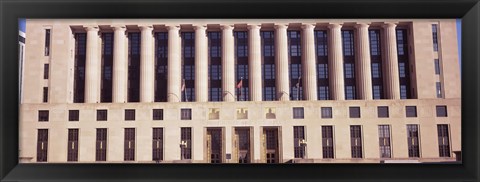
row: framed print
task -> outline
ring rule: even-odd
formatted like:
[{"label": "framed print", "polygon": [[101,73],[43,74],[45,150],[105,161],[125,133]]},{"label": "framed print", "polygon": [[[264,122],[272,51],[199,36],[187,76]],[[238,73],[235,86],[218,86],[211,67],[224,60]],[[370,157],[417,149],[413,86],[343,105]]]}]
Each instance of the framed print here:
[{"label": "framed print", "polygon": [[295,181],[411,180],[478,181],[478,119],[477,86],[478,82],[477,63],[479,6],[477,1],[454,1],[330,2],[318,1],[290,2],[264,1],[260,2],[208,1],[203,2],[59,1],[19,2],[2,3],[2,51],[2,71],[1,172],[2,181],[92,180],[158,180]]}]

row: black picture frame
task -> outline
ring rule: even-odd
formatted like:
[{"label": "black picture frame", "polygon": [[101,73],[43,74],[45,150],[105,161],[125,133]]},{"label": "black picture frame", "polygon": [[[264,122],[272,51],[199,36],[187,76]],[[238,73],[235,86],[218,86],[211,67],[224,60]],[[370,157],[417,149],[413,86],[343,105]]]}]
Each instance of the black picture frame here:
[{"label": "black picture frame", "polygon": [[[479,40],[480,6],[477,0],[335,0],[303,0],[299,1],[261,0],[257,1],[251,0],[236,1],[232,0],[202,0],[198,1],[188,0],[137,1],[133,0],[113,1],[101,0],[97,1],[91,0],[40,0],[36,1],[26,0],[11,1],[1,0],[0,5],[1,20],[0,55],[0,180],[5,181],[174,181],[389,181],[479,181],[479,153],[479,92]],[[18,129],[19,125],[18,76],[18,18],[343,18],[462,18],[462,63],[461,68],[462,92],[462,164],[294,164],[269,165],[265,164],[246,165],[232,164],[207,165],[203,164],[18,164]]]}]

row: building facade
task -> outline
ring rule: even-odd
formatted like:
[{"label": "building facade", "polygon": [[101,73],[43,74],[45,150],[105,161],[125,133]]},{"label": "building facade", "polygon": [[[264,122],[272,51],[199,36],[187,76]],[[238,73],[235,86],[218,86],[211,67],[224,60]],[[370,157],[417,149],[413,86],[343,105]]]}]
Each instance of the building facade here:
[{"label": "building facade", "polygon": [[191,163],[330,163],[433,162],[454,161],[461,149],[461,102],[460,69],[458,59],[456,20],[443,19],[427,20],[388,19],[353,20],[343,19],[311,19],[241,20],[215,19],[195,20],[179,19],[119,20],[112,19],[82,20],[28,19],[26,23],[27,38],[25,52],[23,96],[20,108],[20,163],[49,162],[78,162]]}]

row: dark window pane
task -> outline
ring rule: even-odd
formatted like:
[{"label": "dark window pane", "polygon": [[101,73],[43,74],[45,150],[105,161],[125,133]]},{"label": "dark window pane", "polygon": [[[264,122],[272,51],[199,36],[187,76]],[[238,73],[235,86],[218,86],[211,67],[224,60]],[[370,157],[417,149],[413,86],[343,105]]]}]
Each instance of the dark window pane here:
[{"label": "dark window pane", "polygon": [[447,106],[436,106],[436,113],[437,117],[447,117]]},{"label": "dark window pane", "polygon": [[405,107],[406,111],[406,117],[417,117],[417,110],[416,106],[407,106]]},{"label": "dark window pane", "polygon": [[191,113],[191,109],[181,109],[181,120],[191,120],[192,118]]},{"label": "dark window pane", "polygon": [[378,117],[381,118],[388,118],[389,116],[389,111],[388,106],[378,106],[377,109],[378,113]]},{"label": "dark window pane", "polygon": [[293,110],[293,118],[296,119],[303,119],[304,117],[304,108],[302,107],[294,107]]},{"label": "dark window pane", "polygon": [[125,112],[125,121],[134,121],[135,119],[135,110],[133,109],[126,109]]},{"label": "dark window pane", "polygon": [[324,118],[332,118],[332,107],[321,107],[321,117]]},{"label": "dark window pane", "polygon": [[361,107],[349,107],[349,112],[350,118],[359,118],[361,117],[360,108]]},{"label": "dark window pane", "polygon": [[163,120],[163,109],[153,109],[153,120]]},{"label": "dark window pane", "polygon": [[407,127],[407,137],[408,149],[409,157],[420,157],[419,146],[419,134],[418,125],[414,124],[408,124]]},{"label": "dark window pane", "polygon": [[79,110],[69,110],[69,121],[79,121]]},{"label": "dark window pane", "polygon": [[47,110],[39,110],[38,113],[38,121],[43,122],[49,121],[49,111]]},{"label": "dark window pane", "polygon": [[97,110],[97,121],[107,121],[108,114],[107,110]]}]

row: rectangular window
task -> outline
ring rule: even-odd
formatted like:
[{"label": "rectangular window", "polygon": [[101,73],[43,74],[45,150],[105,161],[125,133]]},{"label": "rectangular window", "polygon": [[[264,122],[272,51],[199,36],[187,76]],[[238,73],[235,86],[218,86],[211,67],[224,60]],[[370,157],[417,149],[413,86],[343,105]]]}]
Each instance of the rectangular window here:
[{"label": "rectangular window", "polygon": [[191,111],[191,109],[181,109],[181,120],[192,120]]},{"label": "rectangular window", "polygon": [[133,109],[126,109],[125,112],[125,121],[134,121],[135,119],[135,110]]},{"label": "rectangular window", "polygon": [[289,31],[287,32],[288,36],[288,41],[289,45],[288,48],[289,52],[289,56],[294,57],[300,57],[301,55],[301,36],[300,31]]},{"label": "rectangular window", "polygon": [[68,143],[67,147],[68,147],[67,161],[78,161],[78,142],[79,130],[77,129],[68,129]]},{"label": "rectangular window", "polygon": [[49,64],[44,64],[44,73],[43,78],[45,79],[49,79]]},{"label": "rectangular window", "polygon": [[432,24],[432,30],[433,44],[433,48],[436,53],[438,50],[438,30],[437,26],[439,25],[436,24]]},{"label": "rectangular window", "polygon": [[290,95],[290,99],[293,100],[303,100],[303,86],[301,78],[302,72],[301,49],[301,36],[300,31],[287,31],[288,39],[289,61],[289,73]]},{"label": "rectangular window", "polygon": [[377,108],[378,118],[388,118],[389,116],[389,110],[388,106],[378,106]]},{"label": "rectangular window", "polygon": [[354,64],[350,63],[346,63],[344,64],[345,78],[355,78],[355,71]]},{"label": "rectangular window", "polygon": [[82,103],[84,102],[85,78],[85,72],[86,50],[86,33],[75,33],[75,52],[74,73],[74,84],[73,89],[74,95],[73,97],[74,103]]},{"label": "rectangular window", "polygon": [[435,73],[436,75],[440,75],[440,64],[439,59],[434,59]]},{"label": "rectangular window", "polygon": [[323,154],[323,158],[329,158],[333,159],[334,157],[334,150],[333,145],[334,147],[333,134],[333,126],[322,126],[322,144]]},{"label": "rectangular window", "polygon": [[48,102],[48,87],[43,87],[43,102],[46,103]]},{"label": "rectangular window", "polygon": [[155,161],[162,161],[163,159],[163,128],[153,128],[152,149],[152,160]]},{"label": "rectangular window", "polygon": [[449,129],[447,124],[438,124],[437,127],[438,134],[439,152],[439,156],[442,157],[450,157],[450,153],[449,136]]},{"label": "rectangular window", "polygon": [[400,85],[400,98],[403,99],[407,99],[407,86],[405,85]]},{"label": "rectangular window", "polygon": [[79,121],[79,110],[69,110],[69,121]]},{"label": "rectangular window", "polygon": [[97,110],[97,121],[107,121],[108,117],[108,111],[106,110]]},{"label": "rectangular window", "polygon": [[316,52],[317,56],[328,56],[328,42],[327,31],[323,30],[315,30],[315,38]]},{"label": "rectangular window", "polygon": [[96,131],[96,161],[106,161],[106,157],[107,141],[107,129],[105,128],[97,128]]},{"label": "rectangular window", "polygon": [[181,141],[180,145],[181,149],[181,158],[182,160],[187,159],[191,159],[191,151],[192,153],[191,146],[191,139],[192,141],[191,134],[191,128],[189,127],[182,127],[181,130]]},{"label": "rectangular window", "polygon": [[332,118],[332,107],[321,107],[321,118]]},{"label": "rectangular window", "polygon": [[398,63],[400,87],[400,99],[410,99],[411,97],[410,83],[409,60],[409,55],[408,53],[409,49],[408,38],[408,34],[407,29],[399,28],[397,29],[396,30],[396,36]]},{"label": "rectangular window", "polygon": [[263,97],[263,101],[275,101],[277,95],[276,90],[276,86],[275,73],[276,75],[275,66],[275,44],[274,31],[260,31],[261,38],[262,54],[262,78],[263,82],[262,85]]},{"label": "rectangular window", "polygon": [[378,30],[369,30],[369,36],[370,50],[371,56],[379,56],[381,53],[381,49],[380,44],[381,46],[380,39],[380,30],[376,29]]},{"label": "rectangular window", "polygon": [[354,51],[355,53],[354,46],[354,38],[353,31],[351,30],[342,30],[342,41],[343,55],[346,56],[354,56]]},{"label": "rectangular window", "polygon": [[327,86],[319,86],[318,89],[318,100],[329,100],[330,96],[329,98],[329,87]]},{"label": "rectangular window", "polygon": [[405,107],[406,111],[406,117],[417,117],[417,110],[416,106],[407,106]]},{"label": "rectangular window", "polygon": [[209,101],[213,101],[215,102],[222,101],[222,44],[222,33],[219,31],[214,31],[210,32],[207,32],[209,52],[209,68],[208,72],[209,76],[208,75],[209,80],[208,87]]},{"label": "rectangular window", "polygon": [[139,32],[129,32],[128,35],[128,79],[127,86],[128,102],[139,102],[140,98],[140,58],[141,36]]},{"label": "rectangular window", "polygon": [[155,35],[155,83],[154,88],[155,98],[155,102],[167,102],[168,78],[168,32],[156,32]]},{"label": "rectangular window", "polygon": [[294,126],[294,158],[304,158],[305,156],[305,148],[306,144],[305,139],[304,126]]},{"label": "rectangular window", "polygon": [[436,92],[437,98],[443,98],[442,90],[441,86],[441,82],[436,82]]},{"label": "rectangular window", "polygon": [[38,129],[37,142],[37,162],[47,162],[48,152],[48,129]]},{"label": "rectangular window", "polygon": [[418,125],[414,124],[408,124],[407,127],[407,133],[408,151],[409,157],[420,157],[419,148],[419,138],[418,140],[419,134]]},{"label": "rectangular window", "polygon": [[153,120],[163,120],[163,109],[153,109]]},{"label": "rectangular window", "polygon": [[194,85],[195,79],[195,32],[181,32],[181,46],[182,50],[181,54],[182,62],[182,73],[181,71],[183,81],[182,85],[185,85],[185,87],[182,91],[181,98],[183,102],[191,102],[195,101],[195,83]]},{"label": "rectangular window", "polygon": [[293,118],[296,119],[304,119],[304,108],[302,107],[294,107],[293,110]]},{"label": "rectangular window", "polygon": [[48,56],[50,55],[50,45],[51,33],[51,29],[46,29],[45,34],[45,54],[43,55]]},{"label": "rectangular window", "polygon": [[380,78],[381,76],[381,72],[380,63],[372,63],[371,67],[372,71],[371,69],[372,73],[372,78]]},{"label": "rectangular window", "polygon": [[351,154],[352,158],[362,158],[362,143],[361,126],[359,125],[352,125],[350,126],[351,142]]},{"label": "rectangular window", "polygon": [[382,99],[383,92],[382,91],[382,86],[380,85],[373,85],[373,91],[372,89],[373,95],[373,99]]},{"label": "rectangular window", "polygon": [[390,137],[390,126],[388,125],[380,125],[378,126],[379,134],[379,138],[380,156],[382,158],[391,158],[391,154]]},{"label": "rectangular window", "polygon": [[348,100],[354,100],[356,98],[355,95],[355,86],[350,85],[346,85],[348,86],[345,86],[345,99]]},{"label": "rectangular window", "polygon": [[349,107],[349,112],[350,118],[359,118],[361,117],[360,108],[361,107]]},{"label": "rectangular window", "polygon": [[125,132],[124,149],[124,160],[127,161],[134,161],[135,159],[135,128],[125,128]]},{"label": "rectangular window", "polygon": [[114,33],[108,32],[110,33],[101,33],[102,47],[101,52],[102,50],[101,65],[101,73],[100,80],[101,90],[100,96],[101,94],[101,102],[112,102],[112,90],[113,82],[112,78],[113,60],[113,51]]},{"label": "rectangular window", "polygon": [[39,110],[38,113],[38,121],[41,122],[48,122],[49,120],[49,111],[47,110]]},{"label": "rectangular window", "polygon": [[436,116],[439,117],[447,117],[447,106],[436,106]]}]

